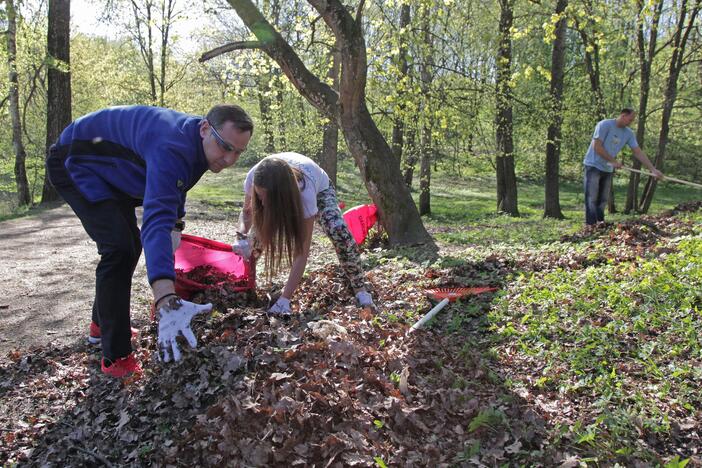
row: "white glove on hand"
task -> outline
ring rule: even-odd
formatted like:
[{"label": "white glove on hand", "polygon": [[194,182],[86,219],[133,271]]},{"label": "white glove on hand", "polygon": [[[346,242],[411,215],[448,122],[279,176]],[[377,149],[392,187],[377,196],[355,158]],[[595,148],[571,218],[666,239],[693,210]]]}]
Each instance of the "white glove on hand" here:
[{"label": "white glove on hand", "polygon": [[164,362],[169,362],[172,358],[177,362],[181,357],[181,353],[177,343],[176,338],[181,333],[186,339],[191,348],[197,347],[197,340],[190,327],[190,323],[193,317],[200,313],[212,311],[212,304],[207,304],[201,305],[186,301],[176,297],[172,297],[159,309],[158,342],[159,348]]},{"label": "white glove on hand", "polygon": [[179,248],[181,241],[181,231],[177,230],[172,230],[171,233],[172,248],[173,254]]},{"label": "white glove on hand", "polygon": [[286,317],[291,315],[290,300],[281,296],[270,308],[268,311],[268,314],[276,316]]},{"label": "white glove on hand", "polygon": [[362,308],[369,307],[374,310],[376,307],[372,299],[371,294],[366,291],[362,290],[355,295],[358,306]]},{"label": "white glove on hand", "polygon": [[232,251],[243,258],[248,261],[250,259],[252,250],[251,251],[251,246],[248,239],[237,239],[232,246]]}]

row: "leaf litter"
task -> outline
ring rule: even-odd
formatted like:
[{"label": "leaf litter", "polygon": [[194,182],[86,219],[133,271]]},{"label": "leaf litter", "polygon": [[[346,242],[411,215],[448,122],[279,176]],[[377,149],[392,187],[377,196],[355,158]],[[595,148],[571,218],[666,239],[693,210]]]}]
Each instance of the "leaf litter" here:
[{"label": "leaf litter", "polygon": [[[165,365],[156,360],[155,325],[144,326],[134,344],[145,374],[121,382],[105,377],[99,370],[99,353],[82,343],[59,347],[47,346],[12,352],[0,361],[0,463],[28,465],[114,465],[377,466],[433,466],[518,464],[553,465],[580,460],[571,441],[553,436],[555,428],[587,411],[582,402],[562,397],[556,400],[504,385],[518,362],[508,355],[495,359],[482,346],[487,332],[485,317],[496,295],[486,294],[453,304],[429,330],[407,336],[407,328],[432,306],[424,294],[424,288],[490,285],[508,290],[514,273],[567,269],[576,270],[615,259],[651,255],[648,249],[673,249],[666,240],[697,230],[683,214],[700,209],[700,204],[655,217],[585,230],[561,241],[567,246],[539,256],[530,254],[509,258],[494,254],[477,261],[447,267],[419,265],[401,261],[379,262],[367,273],[380,313],[371,315],[356,308],[340,268],[329,264],[307,274],[293,303],[297,313],[287,322],[265,316],[262,301],[254,294],[212,287],[195,300],[215,303],[213,315],[196,319],[192,327],[199,339],[198,349],[185,351],[182,362]],[[700,418],[676,422],[678,431],[698,429]],[[537,374],[539,370],[515,367],[525,374]]]}]

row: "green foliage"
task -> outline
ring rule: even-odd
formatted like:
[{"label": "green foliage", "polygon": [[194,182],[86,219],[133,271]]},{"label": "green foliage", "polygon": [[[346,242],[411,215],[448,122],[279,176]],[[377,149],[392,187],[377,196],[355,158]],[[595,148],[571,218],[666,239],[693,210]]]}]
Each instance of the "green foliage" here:
[{"label": "green foliage", "polygon": [[[366,92],[370,110],[389,141],[395,121],[405,123],[405,143],[419,145],[422,127],[430,129],[435,178],[446,175],[479,176],[479,188],[466,191],[474,200],[462,208],[481,214],[492,202],[490,197],[478,204],[488,184],[480,184],[494,173],[494,58],[497,50],[496,15],[485,15],[484,11],[499,12],[498,2],[438,2],[426,0],[368,2],[364,11],[364,28],[369,66]],[[236,26],[234,10],[217,9],[218,22],[209,22],[211,11],[202,16],[199,44],[186,53],[179,51],[186,38],[173,35],[168,46],[169,87],[164,98],[167,106],[201,115],[214,103],[225,101],[241,103],[253,116],[258,127],[244,163],[250,164],[272,151],[294,150],[316,157],[322,145],[322,125],[328,121],[305,101],[269,57],[258,50],[235,51],[199,65],[194,62],[202,51],[232,40],[250,40],[254,35]],[[597,2],[571,4],[565,14],[569,26],[560,171],[568,185],[560,196],[567,213],[578,211],[582,159],[598,117],[582,57],[597,46],[599,74],[607,113],[612,116],[624,105],[637,105],[639,64],[634,50],[626,45],[635,43],[634,21],[637,11],[634,2]],[[551,48],[550,33],[555,20],[551,6],[532,2],[515,2],[515,22],[512,30],[513,74],[510,84],[515,97],[514,118],[515,159],[518,177],[539,182],[543,176],[546,126],[549,120],[548,87]],[[114,17],[109,27],[123,32],[109,39],[77,33],[72,38],[73,117],[110,105],[153,102],[140,49]],[[27,169],[35,200],[43,181],[45,114],[45,9],[22,3],[18,39],[18,60],[28,156]],[[316,20],[316,12],[304,2],[280,2],[278,11],[263,11],[300,56],[309,70],[330,84],[332,34]],[[697,67],[684,67],[680,79],[678,105],[673,114],[665,172],[696,181],[702,174],[696,156],[702,149],[698,141],[700,108],[685,103],[694,102],[701,90]],[[0,202],[3,212],[12,211],[13,160],[7,104],[0,108]],[[645,147],[652,156],[658,138],[664,73],[653,72]],[[529,205],[519,209],[528,216],[541,210],[539,187],[521,183],[519,197]],[[662,46],[655,59],[654,70],[665,70],[671,48]],[[438,193],[432,201],[437,221],[445,222],[444,196]],[[358,202],[367,201],[364,188],[356,182],[345,197]],[[410,24],[399,29],[401,6],[410,6]],[[0,74],[8,74],[4,40],[0,45]],[[400,76],[400,51],[409,67],[407,76]],[[666,44],[671,28],[662,28],[658,44]],[[694,50],[689,59],[694,64],[700,51]],[[341,137],[338,149],[345,155],[345,143]],[[590,42],[584,43],[579,31],[587,33]],[[426,71],[428,80],[421,81],[421,71]],[[415,151],[406,146],[405,155]],[[650,7],[644,11],[650,21]]]},{"label": "green foliage", "polygon": [[[541,375],[517,376],[518,380],[531,379],[549,391],[590,400],[593,421],[582,421],[572,428],[574,444],[597,446],[602,450],[614,452],[624,445],[634,446],[638,430],[660,433],[669,431],[670,400],[674,398],[677,416],[692,415],[702,402],[699,391],[702,375],[693,363],[702,357],[702,342],[698,339],[702,332],[702,239],[698,234],[676,240],[671,253],[618,263],[613,261],[581,270],[558,269],[547,273],[533,273],[516,277],[508,293],[495,306],[490,315],[497,353],[507,345],[516,347],[521,358],[544,370]],[[702,216],[698,213],[692,216],[693,223],[702,222]],[[603,254],[616,260],[617,251]]]}]

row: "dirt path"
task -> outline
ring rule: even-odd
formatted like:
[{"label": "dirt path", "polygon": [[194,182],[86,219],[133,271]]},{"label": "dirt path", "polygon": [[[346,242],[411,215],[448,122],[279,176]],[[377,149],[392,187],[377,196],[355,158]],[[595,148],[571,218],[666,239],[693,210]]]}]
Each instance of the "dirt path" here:
[{"label": "dirt path", "polygon": [[90,319],[89,311],[92,303],[92,279],[97,257],[94,246],[83,230],[79,221],[66,205],[58,208],[44,211],[36,215],[0,223],[0,272],[4,285],[0,298],[0,352],[4,355],[9,349],[41,345],[53,340],[63,343],[74,340],[85,331]]},{"label": "dirt path", "polygon": [[[0,356],[12,349],[45,345],[54,340],[58,344],[66,344],[85,337],[89,325],[94,289],[94,272],[98,257],[95,245],[86,234],[78,219],[66,204],[31,216],[0,223],[0,275],[3,279],[3,289],[0,295]],[[144,279],[145,271],[142,259],[137,269],[135,290],[145,292]]]}]

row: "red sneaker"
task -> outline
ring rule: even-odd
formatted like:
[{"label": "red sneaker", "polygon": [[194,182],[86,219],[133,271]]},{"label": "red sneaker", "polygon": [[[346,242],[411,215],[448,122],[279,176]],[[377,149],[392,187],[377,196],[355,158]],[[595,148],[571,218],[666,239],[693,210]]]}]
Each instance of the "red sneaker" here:
[{"label": "red sneaker", "polygon": [[112,377],[121,378],[128,376],[134,373],[142,373],[142,369],[139,361],[135,358],[133,353],[131,353],[127,356],[116,360],[108,366],[104,357],[101,361],[101,366],[102,372]]},{"label": "red sneaker", "polygon": [[[95,322],[91,322],[89,330],[89,335],[88,340],[89,344],[96,345],[101,345],[101,331],[99,326]],[[138,337],[139,330],[132,327],[131,330],[131,334],[132,338]]]}]

